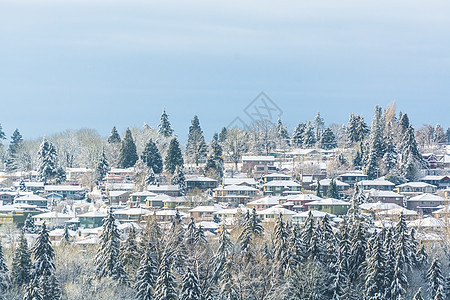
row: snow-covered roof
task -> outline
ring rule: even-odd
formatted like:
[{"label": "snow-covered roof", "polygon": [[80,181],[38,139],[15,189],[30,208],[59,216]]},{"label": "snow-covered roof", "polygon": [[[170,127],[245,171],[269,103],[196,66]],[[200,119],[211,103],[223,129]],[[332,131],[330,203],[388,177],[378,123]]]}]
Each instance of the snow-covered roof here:
[{"label": "snow-covered roof", "polygon": [[387,210],[378,212],[378,215],[400,215],[402,214],[406,216],[414,216],[418,214],[417,212],[413,210],[409,210],[405,208],[395,208],[393,209]]},{"label": "snow-covered roof", "polygon": [[47,199],[39,196],[37,195],[30,194],[26,195],[16,198],[15,201],[47,201]]},{"label": "snow-covered roof", "polygon": [[273,156],[242,156],[242,161],[266,161],[271,162],[275,161],[275,157]]},{"label": "snow-covered roof", "polygon": [[434,187],[436,186],[427,183],[421,182],[409,182],[407,183],[401,184],[396,187],[400,187],[398,188],[407,187],[415,187],[419,188],[424,187]]},{"label": "snow-covered roof", "polygon": [[308,211],[300,212],[294,215],[293,218],[304,218],[308,217],[310,212],[312,213],[313,218],[322,218],[326,216],[324,215],[328,215],[331,218],[337,217],[333,214],[315,210],[310,210]]},{"label": "snow-covered roof", "polygon": [[226,185],[228,186],[216,188],[215,190],[236,191],[259,191],[259,190],[253,187],[245,185]]},{"label": "snow-covered roof", "polygon": [[360,208],[364,210],[377,210],[375,211],[386,210],[395,209],[402,208],[402,207],[396,204],[392,203],[387,203],[378,202],[374,203],[366,203],[359,205]]},{"label": "snow-covered roof", "polygon": [[110,197],[117,197],[123,195],[127,193],[129,193],[129,191],[110,191],[109,194]]},{"label": "snow-covered roof", "polygon": [[[65,229],[58,229],[60,228],[49,231],[49,236],[55,236],[59,237],[64,235]],[[71,230],[69,229],[68,231],[70,236],[72,236],[72,237],[76,235],[76,231]]]},{"label": "snow-covered roof", "polygon": [[316,196],[318,195],[312,194],[295,194],[297,195],[293,195],[283,196],[279,198],[281,199],[285,199],[288,201],[313,201],[322,200],[323,198]]},{"label": "snow-covered roof", "polygon": [[357,185],[362,186],[395,186],[395,184],[387,180],[382,180],[378,179],[376,180],[363,180],[357,183]]},{"label": "snow-covered roof", "polygon": [[190,177],[187,177],[185,181],[188,182],[195,182],[199,181],[210,182],[217,182],[217,180],[215,179],[210,178],[203,176],[194,176]]},{"label": "snow-covered roof", "polygon": [[297,186],[295,187],[302,186],[296,182],[295,182],[291,180],[273,180],[275,181],[271,181],[263,185],[264,187],[269,186],[282,186],[284,187]]},{"label": "snow-covered roof", "polygon": [[290,178],[291,176],[281,173],[270,173],[272,174],[268,174],[262,177],[265,178],[277,177],[286,178]]},{"label": "snow-covered roof", "polygon": [[247,211],[251,212],[251,209],[246,207],[240,207],[238,208],[230,208],[217,211],[213,214],[220,214],[233,215],[238,213],[238,211],[243,212],[241,213],[246,213]]},{"label": "snow-covered roof", "polygon": [[147,188],[147,190],[152,191],[175,191],[175,192],[179,190],[179,189],[178,185],[149,185]]},{"label": "snow-covered roof", "polygon": [[129,168],[125,168],[127,169],[121,168],[110,168],[112,169],[108,172],[110,173],[133,173],[135,171],[133,166]]},{"label": "snow-covered roof", "polygon": [[442,202],[449,201],[448,199],[435,195],[427,193],[423,193],[425,194],[418,195],[407,199],[408,203],[410,201],[419,201],[436,202]]},{"label": "snow-covered roof", "polygon": [[404,196],[400,194],[396,193],[392,191],[384,191],[372,189],[368,191],[367,195],[370,197],[394,197],[403,198]]},{"label": "snow-covered roof", "polygon": [[92,211],[82,214],[78,215],[78,217],[106,217],[107,215],[107,213],[100,211]]},{"label": "snow-covered roof", "polygon": [[349,177],[366,177],[368,176],[364,174],[360,171],[352,171],[347,173],[341,174],[338,176]]},{"label": "snow-covered roof", "polygon": [[[320,180],[319,182],[321,186],[329,186],[331,183],[332,179],[322,179],[324,180]],[[349,187],[350,185],[341,181],[337,179],[334,179],[336,186],[340,186]],[[317,186],[317,181],[310,185],[313,186]]]},{"label": "snow-covered roof", "polygon": [[274,196],[268,196],[266,197],[254,200],[248,203],[248,205],[278,205],[280,197]]},{"label": "snow-covered roof", "polygon": [[77,185],[45,185],[44,188],[45,191],[83,191],[83,189],[81,186]]},{"label": "snow-covered roof", "polygon": [[118,210],[113,212],[113,214],[118,215],[144,215],[149,213],[152,211],[141,208],[126,208],[128,209],[124,209]]},{"label": "snow-covered roof", "polygon": [[211,212],[211,213],[222,209],[224,208],[219,205],[212,205],[208,206],[198,206],[189,210],[189,212]]},{"label": "snow-covered roof", "polygon": [[[175,216],[177,212],[177,210],[172,210],[166,209],[168,210],[159,210],[155,212],[156,216]],[[186,217],[187,215],[186,213],[178,211],[179,215],[183,217]],[[153,215],[153,212],[149,213],[152,215]]]},{"label": "snow-covered roof", "polygon": [[282,207],[283,206],[276,205],[278,206],[273,206],[266,209],[265,210],[257,211],[257,214],[262,215],[267,215],[272,214],[279,215],[280,213],[284,215],[293,215],[297,214],[296,212]]},{"label": "snow-covered roof", "polygon": [[420,179],[420,180],[435,181],[439,181],[445,179],[450,179],[450,177],[449,176],[435,175],[427,175]]},{"label": "snow-covered roof", "polygon": [[342,200],[331,198],[325,198],[327,199],[318,200],[306,203],[306,205],[326,205],[330,206],[335,205],[345,205],[350,206],[350,203]]},{"label": "snow-covered roof", "polygon": [[48,212],[40,214],[34,215],[33,218],[38,219],[71,219],[75,216],[72,215],[61,213],[54,211],[50,212]]},{"label": "snow-covered roof", "polygon": [[207,229],[217,229],[219,226],[220,225],[214,222],[204,221],[200,222],[195,224],[198,226],[202,226],[202,228]]},{"label": "snow-covered roof", "polygon": [[130,195],[130,196],[143,197],[148,197],[148,196],[152,197],[157,195],[158,194],[148,191],[143,191],[139,192],[135,192],[131,194]]},{"label": "snow-covered roof", "polygon": [[444,222],[440,220],[433,217],[425,217],[427,218],[419,219],[415,220],[408,223],[408,227],[428,227],[439,228],[444,226]]},{"label": "snow-covered roof", "polygon": [[256,185],[256,181],[252,178],[240,178],[232,177],[234,178],[225,177],[224,180],[224,184],[225,186],[230,185],[240,185],[245,184],[252,185]]}]

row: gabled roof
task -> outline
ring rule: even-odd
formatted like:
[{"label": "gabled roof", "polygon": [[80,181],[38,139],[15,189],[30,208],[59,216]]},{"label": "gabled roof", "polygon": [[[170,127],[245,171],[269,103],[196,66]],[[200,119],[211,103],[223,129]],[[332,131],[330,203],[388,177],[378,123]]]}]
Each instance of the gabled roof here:
[{"label": "gabled roof", "polygon": [[81,186],[77,185],[45,185],[44,188],[45,191],[83,191],[83,189]]},{"label": "gabled roof", "polygon": [[285,174],[279,173],[271,173],[273,174],[268,174],[262,177],[265,178],[276,177],[287,178],[291,178],[291,176]]},{"label": "gabled roof", "polygon": [[186,178],[185,181],[188,182],[195,182],[199,181],[210,182],[217,182],[217,180],[207,177],[201,176],[191,176],[193,177]]},{"label": "gabled roof", "polygon": [[60,213],[53,211],[52,212],[48,212],[32,216],[34,217],[33,218],[42,218],[57,219],[55,218],[64,219],[70,219],[74,217],[73,215],[63,214],[65,213]]},{"label": "gabled roof", "polygon": [[400,194],[396,193],[392,191],[384,191],[373,189],[372,189],[368,191],[367,195],[370,197],[396,197],[403,198],[404,196]]},{"label": "gabled roof", "polygon": [[319,197],[314,194],[295,194],[297,195],[292,195],[280,197],[280,199],[285,199],[288,201],[297,201],[295,200],[304,201],[312,201],[323,200],[323,198]]},{"label": "gabled roof", "polygon": [[263,185],[263,187],[270,186],[284,186],[282,187],[297,186],[295,187],[302,186],[296,182],[295,182],[291,180],[273,180]]},{"label": "gabled roof", "polygon": [[425,217],[427,218],[419,219],[415,220],[408,223],[408,227],[434,227],[439,228],[444,226],[444,222],[443,222],[440,220],[433,217]]},{"label": "gabled roof", "polygon": [[364,203],[358,206],[362,209],[365,210],[375,210],[377,211],[382,210],[386,210],[402,208],[402,207],[396,204],[392,203],[387,203],[378,202],[374,203]]},{"label": "gabled roof", "polygon": [[113,212],[113,214],[118,215],[144,215],[149,213],[152,211],[141,208],[127,208],[129,209],[124,209],[118,210]]},{"label": "gabled roof", "polygon": [[336,217],[336,215],[320,211],[314,210],[310,210],[308,211],[300,212],[293,216],[294,218],[299,217],[304,218],[308,217],[310,212],[311,212],[313,217],[316,218],[321,218],[326,216],[324,215],[327,215],[332,218]]},{"label": "gabled roof", "polygon": [[92,211],[82,214],[78,215],[78,217],[106,217],[107,215],[107,213],[100,211]]},{"label": "gabled roof", "polygon": [[328,206],[337,205],[343,205],[350,206],[350,203],[342,200],[331,198],[327,198],[325,199],[319,200],[306,203],[306,205],[330,205]]},{"label": "gabled roof", "polygon": [[400,188],[405,187],[436,187],[436,186],[427,183],[421,182],[410,182],[406,183],[398,185],[396,186]]},{"label": "gabled roof", "polygon": [[267,161],[271,162],[275,161],[275,157],[271,156],[242,156],[242,161]]},{"label": "gabled roof", "polygon": [[136,192],[129,195],[131,196],[142,197],[146,197],[151,196],[149,197],[155,196],[158,194],[148,191],[142,191],[140,192]]},{"label": "gabled roof", "polygon": [[[331,184],[331,180],[333,179],[322,179],[324,180],[320,180],[319,182],[321,186],[329,186]],[[334,179],[336,186],[343,186],[347,187],[350,186],[350,185],[337,179]],[[316,182],[312,184],[310,185],[312,186],[317,186],[317,182]]]},{"label": "gabled roof", "polygon": [[32,195],[28,194],[30,195],[25,195],[15,199],[15,201],[49,201],[45,198],[41,197],[37,195]]},{"label": "gabled roof", "polygon": [[282,207],[282,206],[276,205],[278,206],[273,206],[264,210],[258,211],[257,210],[257,214],[261,215],[265,215],[272,214],[279,215],[280,213],[284,215],[293,215],[297,214],[297,213],[291,210]]},{"label": "gabled roof", "polygon": [[428,175],[424,177],[419,180],[435,181],[446,180],[450,180],[450,177],[448,176],[432,175]]},{"label": "gabled roof", "polygon": [[253,187],[244,185],[228,185],[224,187],[220,187],[213,190],[215,190],[236,191],[259,191],[259,190]]},{"label": "gabled roof", "polygon": [[252,178],[246,178],[232,177],[234,178],[225,177],[224,180],[224,185],[240,185],[245,184],[252,185],[256,185],[256,181]]},{"label": "gabled roof", "polygon": [[268,196],[266,197],[254,200],[248,203],[248,204],[253,205],[278,205],[280,197],[274,196]]},{"label": "gabled roof", "polygon": [[369,186],[395,186],[395,184],[387,180],[363,180],[359,182],[358,181],[357,185],[362,186],[362,185]]},{"label": "gabled roof", "polygon": [[406,200],[409,201],[426,201],[430,202],[434,201],[441,202],[449,201],[450,200],[439,196],[427,193],[423,193],[425,194],[417,195]]}]

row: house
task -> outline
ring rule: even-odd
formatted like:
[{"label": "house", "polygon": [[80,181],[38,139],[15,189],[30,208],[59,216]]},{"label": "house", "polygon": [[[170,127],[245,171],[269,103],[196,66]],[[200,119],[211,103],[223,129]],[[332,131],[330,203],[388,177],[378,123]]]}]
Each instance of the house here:
[{"label": "house", "polygon": [[293,195],[283,196],[279,198],[279,204],[286,208],[297,212],[302,211],[307,211],[307,207],[306,204],[313,201],[323,200],[324,199],[313,194],[295,194],[297,195]]},{"label": "house", "polygon": [[228,185],[230,186],[220,187],[214,189],[214,200],[219,202],[223,202],[230,203],[235,206],[241,204],[245,204],[252,198],[253,198],[259,194],[259,190],[253,187],[245,185]]},{"label": "house", "polygon": [[326,179],[326,174],[300,174],[300,180],[303,189],[310,189],[312,184],[316,183],[319,179],[320,180]]},{"label": "house", "polygon": [[135,189],[135,184],[133,183],[107,183],[106,186],[106,190],[107,192],[114,191],[129,191],[130,193],[134,191]]},{"label": "house", "polygon": [[373,189],[381,191],[391,191],[395,188],[395,184],[389,181],[380,179],[375,179],[377,180],[364,180],[357,182],[357,186],[361,188],[363,191],[367,191]]},{"label": "house", "polygon": [[381,211],[385,211],[393,209],[398,209],[403,207],[393,203],[389,203],[377,202],[375,203],[364,203],[360,205],[359,206],[362,212],[367,213],[372,212],[376,214],[377,213]]},{"label": "house", "polygon": [[331,198],[326,198],[328,199],[325,199],[314,201],[305,204],[308,208],[308,210],[315,210],[324,212],[336,215],[338,216],[345,215],[350,207],[350,203],[345,201]]},{"label": "house", "polygon": [[263,185],[263,191],[265,195],[271,195],[278,196],[292,194],[296,194],[301,193],[301,185],[298,183],[291,180],[275,180],[267,183]]},{"label": "house", "polygon": [[400,194],[396,193],[392,191],[383,191],[372,189],[365,193],[366,198],[370,201],[372,202],[393,203],[403,207],[404,205],[404,196]]},{"label": "house", "polygon": [[435,210],[439,209],[441,205],[445,205],[450,201],[447,199],[436,195],[425,193],[410,198],[406,200],[407,206],[408,209],[415,210],[424,214],[431,214]]},{"label": "house", "polygon": [[[27,191],[37,194],[44,191],[44,182],[24,182],[25,186]],[[17,188],[20,186],[20,181],[16,181],[14,184],[14,187]]]},{"label": "house", "polygon": [[255,200],[252,201],[247,204],[247,207],[251,209],[255,208],[258,211],[264,210],[274,206],[279,205],[279,197],[277,196],[266,196],[266,197]]},{"label": "house", "polygon": [[271,173],[273,174],[269,174],[262,177],[264,183],[267,183],[272,181],[291,180],[291,176],[279,173]]},{"label": "house", "polygon": [[14,204],[12,205],[6,205],[0,206],[0,225],[4,225],[13,224],[18,227],[22,227],[27,219],[28,215],[34,215],[42,213],[37,210],[37,206],[33,205],[23,204]]},{"label": "house", "polygon": [[437,189],[445,189],[450,187],[450,176],[449,176],[428,175],[418,180],[421,182],[427,183],[431,185],[433,185],[437,187]]},{"label": "house", "polygon": [[224,177],[223,182],[223,186],[234,185],[245,186],[249,186],[254,188],[256,187],[256,183],[255,179],[251,178],[243,177]]},{"label": "house", "polygon": [[437,219],[433,217],[427,217],[423,218],[417,219],[416,220],[409,222],[407,226],[410,227],[427,231],[428,230],[433,231],[437,231],[441,230],[445,227],[445,223],[441,220]]},{"label": "house", "polygon": [[[339,194],[340,198],[345,196],[345,192],[349,190],[351,188],[350,184],[344,182],[337,179],[334,180],[334,181],[337,187]],[[322,195],[326,195],[332,180],[330,179],[324,179],[319,181],[320,187],[320,188]],[[317,189],[317,182],[312,184],[311,185],[312,189]]]},{"label": "house", "polygon": [[177,214],[177,213],[183,218],[181,219],[186,219],[188,216],[189,215],[183,212],[180,212],[176,210],[166,209],[162,210],[159,210],[154,213],[151,213],[145,216],[146,219],[151,217],[156,216],[156,220],[159,222],[165,222],[163,223],[172,222],[175,217]]},{"label": "house", "polygon": [[279,218],[280,214],[283,220],[283,221],[288,222],[292,220],[292,218],[296,213],[296,212],[289,210],[278,205],[277,206],[273,206],[263,210],[257,212],[258,216],[260,217],[262,222],[274,222]]},{"label": "house", "polygon": [[107,214],[107,213],[99,211],[93,211],[78,215],[80,228],[96,228],[102,226],[104,218],[106,218]]},{"label": "house", "polygon": [[234,218],[237,214],[241,214],[243,215],[247,213],[247,212],[251,213],[251,209],[250,209],[246,207],[239,207],[237,208],[230,208],[224,209],[214,212],[214,216],[215,215],[222,220],[225,220],[229,218]]},{"label": "house", "polygon": [[417,195],[423,193],[435,193],[437,189],[436,186],[427,183],[421,182],[408,182],[410,183],[405,183],[397,186],[396,189],[397,189],[397,193],[400,193],[406,196],[412,196]]},{"label": "house", "polygon": [[380,218],[386,219],[397,220],[399,219],[401,215],[406,219],[408,220],[415,219],[418,215],[417,211],[407,209],[402,207],[400,208],[396,208],[377,212],[377,216]]},{"label": "house", "polygon": [[437,218],[450,218],[450,207],[449,205],[445,205],[445,206],[439,209],[432,212],[432,215]]},{"label": "house", "polygon": [[84,199],[85,195],[85,190],[79,185],[45,185],[44,187],[44,191],[45,195],[48,195],[53,193],[56,194],[62,195],[63,199],[79,200]]},{"label": "house", "polygon": [[45,222],[45,224],[50,226],[53,227],[63,227],[66,223],[66,222],[70,220],[75,216],[71,215],[62,213],[55,211],[51,211],[53,212],[48,212],[40,214],[34,215],[33,218],[35,222],[35,224],[40,226],[41,225]]},{"label": "house", "polygon": [[198,206],[194,208],[189,210],[189,214],[191,218],[193,218],[196,223],[199,222],[205,222],[203,221],[209,222],[213,221],[214,217],[214,212],[218,211],[223,209],[223,207],[219,205],[209,205],[207,206]]},{"label": "house", "polygon": [[22,204],[35,205],[39,208],[47,208],[48,204],[48,200],[45,198],[35,195],[28,194],[17,198],[14,201],[14,203],[18,204]]},{"label": "house", "polygon": [[87,176],[93,173],[94,172],[92,169],[86,168],[66,168],[66,181],[73,182],[79,182],[79,181],[82,177],[86,175]]},{"label": "house", "polygon": [[112,168],[108,173],[106,177],[106,182],[107,184],[122,183],[128,183],[133,181],[135,176],[135,171],[134,167],[129,167],[131,168]]},{"label": "house", "polygon": [[158,194],[162,194],[167,195],[172,197],[176,197],[180,196],[180,191],[178,186],[176,185],[162,185],[158,184],[156,185],[149,185],[147,188],[147,190],[153,193]]},{"label": "house", "polygon": [[148,199],[146,198],[151,198],[157,196],[157,194],[149,191],[143,191],[141,192],[136,192],[129,195],[129,202],[131,207],[136,207],[140,205],[141,204],[145,204]]},{"label": "house", "polygon": [[[65,229],[63,228],[57,228],[48,232],[50,241],[53,242],[61,242],[65,233]],[[69,228],[68,232],[71,239],[75,239],[76,235],[77,235],[76,231],[70,230]]]},{"label": "house", "polygon": [[143,220],[143,216],[150,213],[151,211],[141,208],[129,208],[125,209],[122,209],[114,211],[113,213],[120,222],[136,222],[138,223]]},{"label": "house", "polygon": [[341,181],[350,185],[353,185],[360,181],[367,180],[367,178],[368,176],[364,174],[360,171],[353,171],[351,172],[342,174],[338,176],[338,179]]},{"label": "house", "polygon": [[184,206],[188,201],[186,198],[182,197],[171,197],[163,199],[163,205],[164,209],[174,209],[181,206]]},{"label": "house", "polygon": [[256,174],[262,175],[266,174],[270,171],[268,170],[273,170],[277,169],[274,166],[275,161],[275,157],[271,156],[243,156],[242,159],[242,165],[241,172],[248,173],[252,172]]},{"label": "house", "polygon": [[31,192],[10,191],[9,191],[0,191],[0,204],[6,205],[8,204],[12,204],[14,203],[14,199],[17,197],[28,195],[33,195],[33,193]]},{"label": "house", "polygon": [[218,185],[218,181],[214,179],[202,176],[193,176],[195,177],[186,178],[185,180],[186,186],[186,190],[189,191],[195,189],[200,189],[198,190],[205,191],[211,189],[215,189]]},{"label": "house", "polygon": [[297,213],[298,214],[293,215],[292,219],[292,223],[304,223],[311,213],[313,219],[317,221],[323,219],[327,214],[331,219],[336,218],[336,216],[335,215],[320,211],[312,210],[308,210],[310,211],[305,211]]},{"label": "house", "polygon": [[125,191],[121,190],[123,191],[110,191],[108,196],[109,204],[112,205],[116,205],[125,204],[128,200],[130,195],[130,191]]}]

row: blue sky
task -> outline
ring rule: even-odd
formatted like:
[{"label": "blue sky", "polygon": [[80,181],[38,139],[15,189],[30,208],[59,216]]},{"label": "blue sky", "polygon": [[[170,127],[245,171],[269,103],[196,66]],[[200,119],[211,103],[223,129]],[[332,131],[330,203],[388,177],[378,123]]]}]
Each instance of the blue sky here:
[{"label": "blue sky", "polygon": [[16,126],[25,137],[38,137],[70,128],[92,127],[106,136],[114,124],[121,132],[129,125],[157,124],[163,107],[167,109],[176,132],[181,138],[185,138],[191,118],[197,113],[207,138],[234,119],[259,92],[265,91],[283,111],[282,119],[292,130],[298,121],[312,119],[319,110],[327,123],[345,123],[351,112],[365,114],[369,123],[375,104],[384,106],[396,99],[398,109],[407,112],[416,127],[428,123],[450,126],[450,2],[445,0],[417,1],[356,1],[351,0],[285,1],[200,1],[28,0],[0,0],[0,122],[9,137]]}]

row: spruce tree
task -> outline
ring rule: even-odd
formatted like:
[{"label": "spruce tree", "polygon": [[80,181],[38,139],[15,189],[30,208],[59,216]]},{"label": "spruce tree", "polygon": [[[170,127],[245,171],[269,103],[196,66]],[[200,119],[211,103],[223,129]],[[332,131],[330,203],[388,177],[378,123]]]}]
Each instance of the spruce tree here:
[{"label": "spruce tree", "polygon": [[56,169],[55,179],[55,183],[57,184],[61,184],[66,181],[66,173],[64,169],[61,166]]},{"label": "spruce tree", "polygon": [[225,127],[223,127],[220,132],[218,136],[218,139],[221,144],[222,144],[227,140],[228,134],[228,129]]},{"label": "spruce tree", "polygon": [[207,173],[212,171],[215,175],[214,177],[218,180],[220,181],[222,179],[223,175],[224,166],[223,157],[223,150],[218,140],[218,137],[215,135],[210,145],[210,152],[208,156],[207,161],[205,168],[205,169]]},{"label": "spruce tree", "polygon": [[135,143],[132,136],[131,130],[128,127],[123,138],[121,145],[119,157],[119,161],[118,163],[120,168],[126,168],[133,167],[137,161],[138,157]]},{"label": "spruce tree", "polygon": [[62,240],[63,243],[69,243],[71,242],[71,238],[69,232],[68,226],[69,225],[65,224],[64,229]]},{"label": "spruce tree", "polygon": [[161,121],[159,125],[158,126],[158,133],[167,138],[171,137],[173,134],[173,130],[171,127],[169,119],[164,107],[160,120],[161,118]]},{"label": "spruce tree", "polygon": [[414,130],[413,126],[409,126],[406,130],[403,136],[401,143],[401,156],[400,169],[402,173],[407,179],[412,181],[418,176],[418,172],[421,168],[426,166],[426,163],[419,151],[415,137]]},{"label": "spruce tree", "polygon": [[182,154],[178,140],[174,137],[170,142],[168,148],[165,160],[165,167],[167,171],[173,174],[178,166],[178,167],[182,167],[184,163]]},{"label": "spruce tree", "polygon": [[44,183],[51,179],[55,177],[57,168],[57,155],[56,150],[54,146],[51,142],[44,138],[40,146],[38,153],[38,180]]},{"label": "spruce tree", "polygon": [[3,247],[0,239],[0,297],[2,297],[1,295],[7,291],[7,290],[10,286],[10,282],[9,271],[3,252]]},{"label": "spruce tree", "polygon": [[320,148],[327,150],[329,150],[337,148],[337,141],[335,136],[333,132],[330,128],[326,128],[324,132],[322,134],[320,140]]},{"label": "spruce tree", "polygon": [[386,289],[385,284],[386,268],[386,264],[389,263],[386,259],[385,249],[383,243],[383,233],[381,230],[377,235],[374,242],[372,249],[368,248],[368,253],[366,265],[367,265],[365,283],[365,299],[373,299],[377,294],[382,293]]},{"label": "spruce tree", "polygon": [[30,252],[28,247],[28,243],[26,239],[24,234],[24,230],[22,230],[19,239],[19,243],[16,249],[14,256],[12,265],[11,276],[15,284],[19,286],[25,285],[29,283],[31,276],[31,270],[32,266]]},{"label": "spruce tree", "polygon": [[330,198],[339,199],[339,192],[336,184],[335,179],[332,179],[329,186],[327,190],[327,196]]},{"label": "spruce tree", "polygon": [[106,156],[104,149],[102,149],[102,151],[97,162],[96,168],[95,171],[95,175],[97,184],[105,180],[106,178],[106,176],[110,168],[109,169],[109,164],[107,159]]},{"label": "spruce tree", "polygon": [[19,159],[18,155],[23,143],[22,135],[20,133],[18,129],[16,129],[11,137],[11,142],[8,149],[8,158],[6,162],[6,168],[11,171],[17,170],[18,169]]},{"label": "spruce tree", "polygon": [[312,125],[311,122],[308,121],[306,124],[305,129],[303,133],[303,147],[305,148],[309,148],[314,146],[316,142],[314,130]]},{"label": "spruce tree", "polygon": [[124,267],[128,274],[133,276],[138,268],[140,263],[139,258],[139,251],[136,238],[136,232],[134,227],[130,227],[127,238],[124,244],[123,244],[121,253],[122,257],[122,262]]},{"label": "spruce tree", "polygon": [[171,180],[171,184],[177,186],[181,195],[184,195],[186,190],[186,186],[185,179],[184,170],[182,166],[177,166],[175,170],[174,174]]},{"label": "spruce tree", "polygon": [[165,252],[162,257],[158,272],[158,276],[156,281],[155,292],[155,300],[177,300],[178,298],[176,288],[176,284],[175,277],[172,273],[170,260],[168,256],[171,254]]},{"label": "spruce tree", "polygon": [[316,196],[321,197],[322,197],[321,187],[319,178],[317,181],[316,190]]},{"label": "spruce tree", "polygon": [[203,160],[206,156],[207,149],[203,133],[201,129],[198,117],[195,115],[191,122],[191,126],[189,127],[189,131],[187,143],[186,148],[186,155],[190,161],[194,163],[198,166],[199,162]]},{"label": "spruce tree", "polygon": [[100,279],[104,277],[109,277],[120,283],[128,283],[128,277],[125,271],[120,253],[120,236],[113,213],[109,212],[107,217],[104,219],[103,230],[100,236],[99,246],[97,252],[95,259],[96,270],[95,270],[97,278]]},{"label": "spruce tree", "polygon": [[149,168],[145,178],[145,184],[148,185],[153,185],[157,183],[156,175],[155,174],[152,168]]},{"label": "spruce tree", "polygon": [[315,129],[315,138],[316,140],[320,140],[322,136],[324,125],[325,123],[323,118],[321,117],[320,112],[317,112],[316,116],[313,121]]},{"label": "spruce tree", "polygon": [[117,144],[121,143],[121,138],[115,126],[112,128],[111,135],[108,137],[107,142],[110,144]]},{"label": "spruce tree", "polygon": [[278,145],[281,146],[285,146],[289,144],[289,134],[287,129],[283,124],[281,120],[281,118],[278,118],[276,127],[276,131],[278,140]]},{"label": "spruce tree", "polygon": [[292,137],[292,144],[298,147],[301,147],[303,144],[304,138],[303,140],[303,135],[305,130],[306,124],[301,122],[300,121],[294,130]]},{"label": "spruce tree", "polygon": [[442,291],[444,287],[444,277],[442,274],[441,267],[439,262],[438,259],[434,259],[430,267],[427,272],[426,276],[428,285],[429,287],[428,289],[431,295],[435,295],[438,291]]},{"label": "spruce tree", "polygon": [[274,237],[273,243],[274,245],[274,258],[276,263],[276,267],[280,275],[283,275],[288,264],[288,258],[289,243],[288,245],[289,232],[284,221],[283,220],[281,212],[277,218],[275,223],[273,235]]},{"label": "spruce tree", "polygon": [[136,300],[154,300],[154,289],[156,281],[157,275],[157,269],[156,262],[150,250],[146,250],[141,261],[139,268],[137,271],[135,288],[136,292]]},{"label": "spruce tree", "polygon": [[387,292],[389,298],[389,293],[392,300],[393,299],[402,299],[401,297],[405,295],[408,284],[407,277],[404,270],[405,270],[405,266],[403,265],[402,258],[398,256],[395,263],[394,271],[390,288]]},{"label": "spruce tree", "polygon": [[159,174],[163,171],[163,160],[161,154],[152,139],[150,139],[148,143],[147,143],[141,156],[142,161],[146,164],[146,166],[153,169],[154,173]]},{"label": "spruce tree", "polygon": [[39,285],[39,281],[41,281],[37,278],[32,278],[30,282],[26,288],[23,300],[42,300],[44,299],[42,293],[41,295],[41,290]]},{"label": "spruce tree", "polygon": [[4,132],[1,123],[0,125],[0,141],[3,140],[7,139],[6,138],[6,136]]},{"label": "spruce tree", "polygon": [[202,297],[202,293],[199,285],[199,281],[197,277],[193,271],[189,268],[187,268],[187,271],[183,278],[180,294],[180,300],[194,300],[201,299]]},{"label": "spruce tree", "polygon": [[412,300],[424,300],[421,293],[422,292],[422,288],[420,287],[417,292],[414,296]]}]

